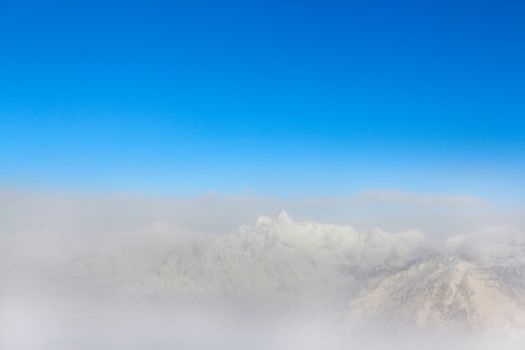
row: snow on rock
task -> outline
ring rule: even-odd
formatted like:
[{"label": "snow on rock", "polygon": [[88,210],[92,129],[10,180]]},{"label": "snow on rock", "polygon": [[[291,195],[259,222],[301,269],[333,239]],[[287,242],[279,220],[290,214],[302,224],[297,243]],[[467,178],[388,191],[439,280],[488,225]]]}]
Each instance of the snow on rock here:
[{"label": "snow on rock", "polygon": [[137,296],[175,297],[215,297],[241,299],[269,299],[289,303],[320,300],[331,308],[338,317],[342,314],[349,319],[380,319],[398,323],[447,326],[525,328],[524,307],[525,241],[520,233],[509,227],[487,229],[473,234],[456,237],[447,241],[443,250],[418,231],[388,233],[378,229],[362,232],[351,227],[292,220],[286,212],[282,211],[275,218],[261,217],[252,225],[242,225],[225,235],[207,235],[190,233],[178,228],[159,224],[133,232],[126,232],[107,238],[96,247],[85,263],[87,274],[96,279],[113,282],[126,294]]},{"label": "snow on rock", "polygon": [[375,288],[361,298],[354,300],[350,306],[350,314],[355,318],[389,320],[399,324],[415,323],[421,326],[429,326],[483,328],[503,327],[504,328],[521,329],[525,327],[525,310],[516,296],[498,277],[468,262],[452,257],[441,256],[417,263],[407,269],[386,278]]}]

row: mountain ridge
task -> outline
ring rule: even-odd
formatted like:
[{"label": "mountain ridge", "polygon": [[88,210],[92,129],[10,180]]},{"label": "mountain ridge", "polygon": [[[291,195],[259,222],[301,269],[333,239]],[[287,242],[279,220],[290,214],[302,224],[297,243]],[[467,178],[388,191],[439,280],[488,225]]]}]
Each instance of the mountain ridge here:
[{"label": "mountain ridge", "polygon": [[[375,320],[379,319],[422,326],[436,325],[440,327],[461,326],[477,328],[498,326],[520,329],[525,328],[523,268],[525,251],[521,233],[509,227],[494,228],[478,233],[451,238],[441,245],[434,242],[418,231],[390,233],[377,229],[362,232],[348,226],[328,225],[308,221],[296,222],[282,210],[275,218],[261,216],[253,225],[241,225],[225,235],[182,235],[171,232],[171,227],[162,227],[137,234],[124,234],[108,247],[96,250],[88,262],[90,275],[100,278],[119,279],[122,290],[129,295],[170,298],[203,296],[239,299],[278,300],[288,304],[303,300],[322,300],[346,319]],[[484,254],[490,248],[493,252],[488,259]]]}]

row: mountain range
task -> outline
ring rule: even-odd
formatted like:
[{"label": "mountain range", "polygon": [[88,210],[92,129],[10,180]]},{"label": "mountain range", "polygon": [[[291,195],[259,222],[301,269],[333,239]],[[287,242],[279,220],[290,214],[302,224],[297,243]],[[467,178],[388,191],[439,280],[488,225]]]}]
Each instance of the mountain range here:
[{"label": "mountain range", "polygon": [[161,298],[223,298],[234,301],[265,301],[285,306],[307,304],[318,304],[331,310],[335,318],[350,321],[376,321],[399,325],[416,325],[422,327],[506,328],[525,329],[525,239],[523,234],[508,226],[490,228],[436,242],[417,231],[390,233],[378,229],[362,232],[348,226],[329,225],[305,221],[296,223],[283,211],[273,218],[261,216],[254,225],[241,225],[226,235],[195,234],[161,224],[133,232],[125,232],[100,241],[79,266],[82,272],[98,280],[115,284],[124,295],[136,297]]}]

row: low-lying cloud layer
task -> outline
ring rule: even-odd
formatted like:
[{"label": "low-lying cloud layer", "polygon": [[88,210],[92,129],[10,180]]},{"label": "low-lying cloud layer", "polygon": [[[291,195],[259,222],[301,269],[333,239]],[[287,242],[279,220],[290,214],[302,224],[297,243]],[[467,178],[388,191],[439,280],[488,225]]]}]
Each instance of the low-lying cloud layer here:
[{"label": "low-lying cloud layer", "polygon": [[[0,199],[0,347],[11,349],[144,349],[153,347],[157,349],[297,349],[400,348],[521,349],[525,343],[525,238],[517,214],[496,208],[485,200],[468,196],[429,195],[384,191],[369,192],[347,197],[287,199],[212,195],[190,198],[152,198],[136,196],[32,193],[3,189]],[[291,208],[292,218],[284,211],[275,216],[278,208]],[[353,220],[358,221],[357,228],[347,225]]]},{"label": "low-lying cloud layer", "polygon": [[392,232],[416,229],[433,236],[445,237],[476,230],[482,227],[510,224],[521,229],[525,228],[525,208],[516,206],[508,207],[492,203],[486,199],[466,195],[413,193],[394,190],[378,190],[337,197],[275,197],[244,194],[228,195],[213,193],[189,197],[160,197],[124,194],[91,194],[18,190],[0,187],[0,233],[24,230],[40,230],[44,229],[82,231],[92,233],[143,227],[155,222],[162,222],[195,231],[215,234],[228,232],[239,224],[251,224],[261,215],[273,215],[284,208],[296,218],[351,226],[361,229],[381,228]]}]

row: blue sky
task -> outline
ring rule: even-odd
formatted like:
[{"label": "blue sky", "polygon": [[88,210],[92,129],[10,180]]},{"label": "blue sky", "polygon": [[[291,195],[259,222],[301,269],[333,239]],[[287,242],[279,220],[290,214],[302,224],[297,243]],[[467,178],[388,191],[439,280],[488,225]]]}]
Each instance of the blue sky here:
[{"label": "blue sky", "polygon": [[520,200],[525,193],[525,20],[525,5],[517,1],[177,1],[5,1],[0,1],[0,184],[63,187],[82,190],[145,192],[189,195],[207,192],[294,195],[340,195],[372,189],[395,189],[418,192],[462,193],[507,200]]}]

